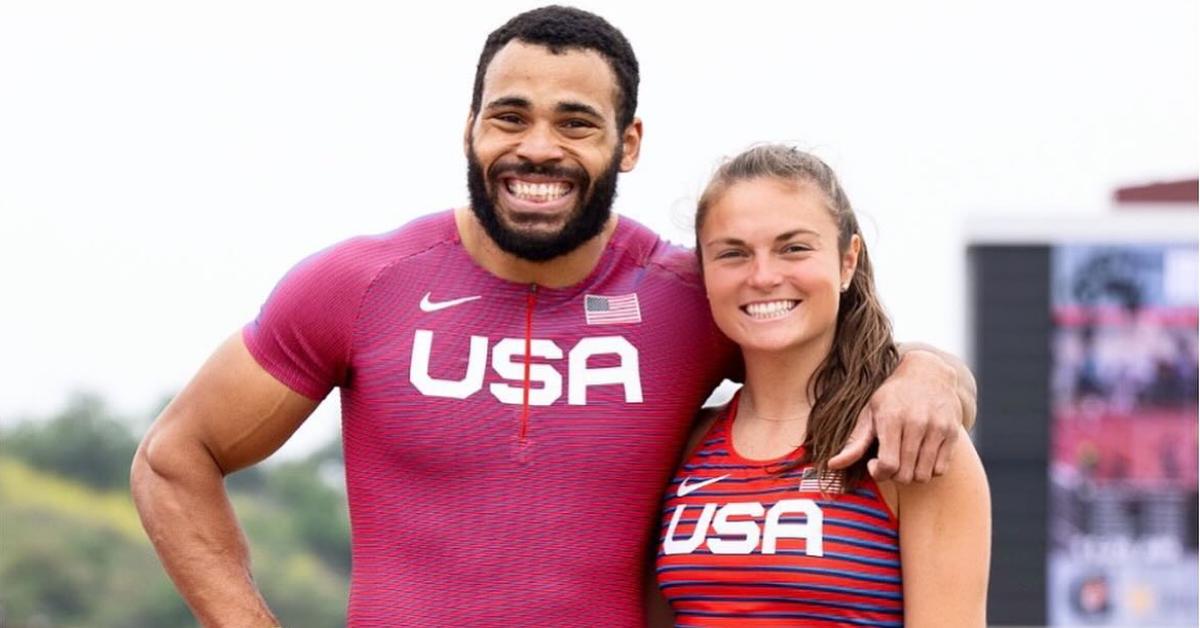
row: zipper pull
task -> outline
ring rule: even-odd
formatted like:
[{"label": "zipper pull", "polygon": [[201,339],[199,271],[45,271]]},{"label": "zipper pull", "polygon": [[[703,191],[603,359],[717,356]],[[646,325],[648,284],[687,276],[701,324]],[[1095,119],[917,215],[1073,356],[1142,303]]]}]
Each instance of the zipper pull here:
[{"label": "zipper pull", "polygon": [[531,283],[527,295],[527,305],[525,313],[525,337],[523,394],[522,405],[518,423],[517,452],[517,458],[522,463],[529,462],[528,439],[527,435],[529,427],[530,407],[529,399],[530,392],[532,329],[533,314],[536,304],[537,283]]}]

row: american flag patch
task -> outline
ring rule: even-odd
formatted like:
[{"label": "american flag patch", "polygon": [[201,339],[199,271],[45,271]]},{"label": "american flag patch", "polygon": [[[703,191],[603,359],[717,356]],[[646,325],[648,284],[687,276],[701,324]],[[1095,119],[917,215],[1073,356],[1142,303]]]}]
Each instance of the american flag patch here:
[{"label": "american flag patch", "polygon": [[839,471],[826,470],[818,474],[816,467],[809,467],[803,471],[798,488],[799,492],[812,492],[839,493],[843,492],[843,473]]},{"label": "american flag patch", "polygon": [[637,293],[627,295],[611,296],[585,295],[584,309],[587,324],[591,325],[637,323],[642,322]]}]

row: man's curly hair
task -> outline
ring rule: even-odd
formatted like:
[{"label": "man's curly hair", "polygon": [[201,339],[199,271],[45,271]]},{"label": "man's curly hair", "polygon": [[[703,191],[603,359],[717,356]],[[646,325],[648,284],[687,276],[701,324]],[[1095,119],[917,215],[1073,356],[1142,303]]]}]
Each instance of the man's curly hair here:
[{"label": "man's curly hair", "polygon": [[572,49],[594,50],[606,60],[615,74],[619,91],[616,103],[618,128],[624,130],[633,120],[636,111],[639,76],[638,62],[630,44],[621,32],[601,17],[576,8],[553,5],[532,10],[515,16],[488,36],[477,64],[471,108],[472,116],[480,112],[484,75],[496,52],[513,40],[544,46],[556,55]]}]

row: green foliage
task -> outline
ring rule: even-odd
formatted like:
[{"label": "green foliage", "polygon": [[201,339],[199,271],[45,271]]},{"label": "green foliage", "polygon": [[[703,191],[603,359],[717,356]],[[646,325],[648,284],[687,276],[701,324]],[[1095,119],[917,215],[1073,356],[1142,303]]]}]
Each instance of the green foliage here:
[{"label": "green foliage", "polygon": [[0,453],[22,460],[36,468],[72,478],[96,489],[119,489],[128,486],[130,465],[138,443],[123,421],[110,416],[103,402],[98,396],[87,394],[76,394],[69,401],[65,409],[48,420],[27,422],[4,434],[0,441]]},{"label": "green foliage", "polygon": [[292,513],[298,535],[303,543],[328,564],[347,576],[350,570],[350,534],[344,495],[324,483],[320,474],[321,466],[310,460],[283,464],[272,470],[267,481],[267,493],[277,500],[284,509]]},{"label": "green foliage", "polygon": [[[99,397],[79,395],[55,416],[0,431],[0,627],[195,627],[195,620],[163,571],[152,548],[140,530],[128,491],[128,468],[137,444],[126,420],[111,417]],[[255,579],[271,607],[286,626],[320,628],[344,626],[349,567],[349,534],[344,495],[335,483],[322,478],[322,469],[338,468],[341,447],[334,443],[304,460],[252,468],[229,477],[227,486],[250,543]]]},{"label": "green foliage", "polygon": [[155,556],[147,543],[133,541],[106,525],[81,521],[76,517],[38,508],[11,507],[5,499],[6,507],[0,511],[5,527],[4,551],[0,553],[0,581],[4,582],[0,598],[6,620],[18,626],[39,617],[44,625],[70,627],[111,626],[146,627],[194,625],[191,615],[157,564]]}]

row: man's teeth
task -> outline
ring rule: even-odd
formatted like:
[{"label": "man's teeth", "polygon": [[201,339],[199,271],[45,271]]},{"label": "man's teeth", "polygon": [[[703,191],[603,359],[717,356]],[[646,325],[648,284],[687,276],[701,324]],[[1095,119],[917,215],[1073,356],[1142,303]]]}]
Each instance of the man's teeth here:
[{"label": "man's teeth", "polygon": [[767,319],[781,316],[792,310],[798,302],[794,300],[783,300],[779,301],[765,302],[748,304],[744,308],[747,313],[752,317],[760,319]]},{"label": "man's teeth", "polygon": [[562,197],[570,191],[570,185],[564,182],[533,183],[511,180],[507,184],[509,192],[522,199],[537,202],[547,202]]}]

